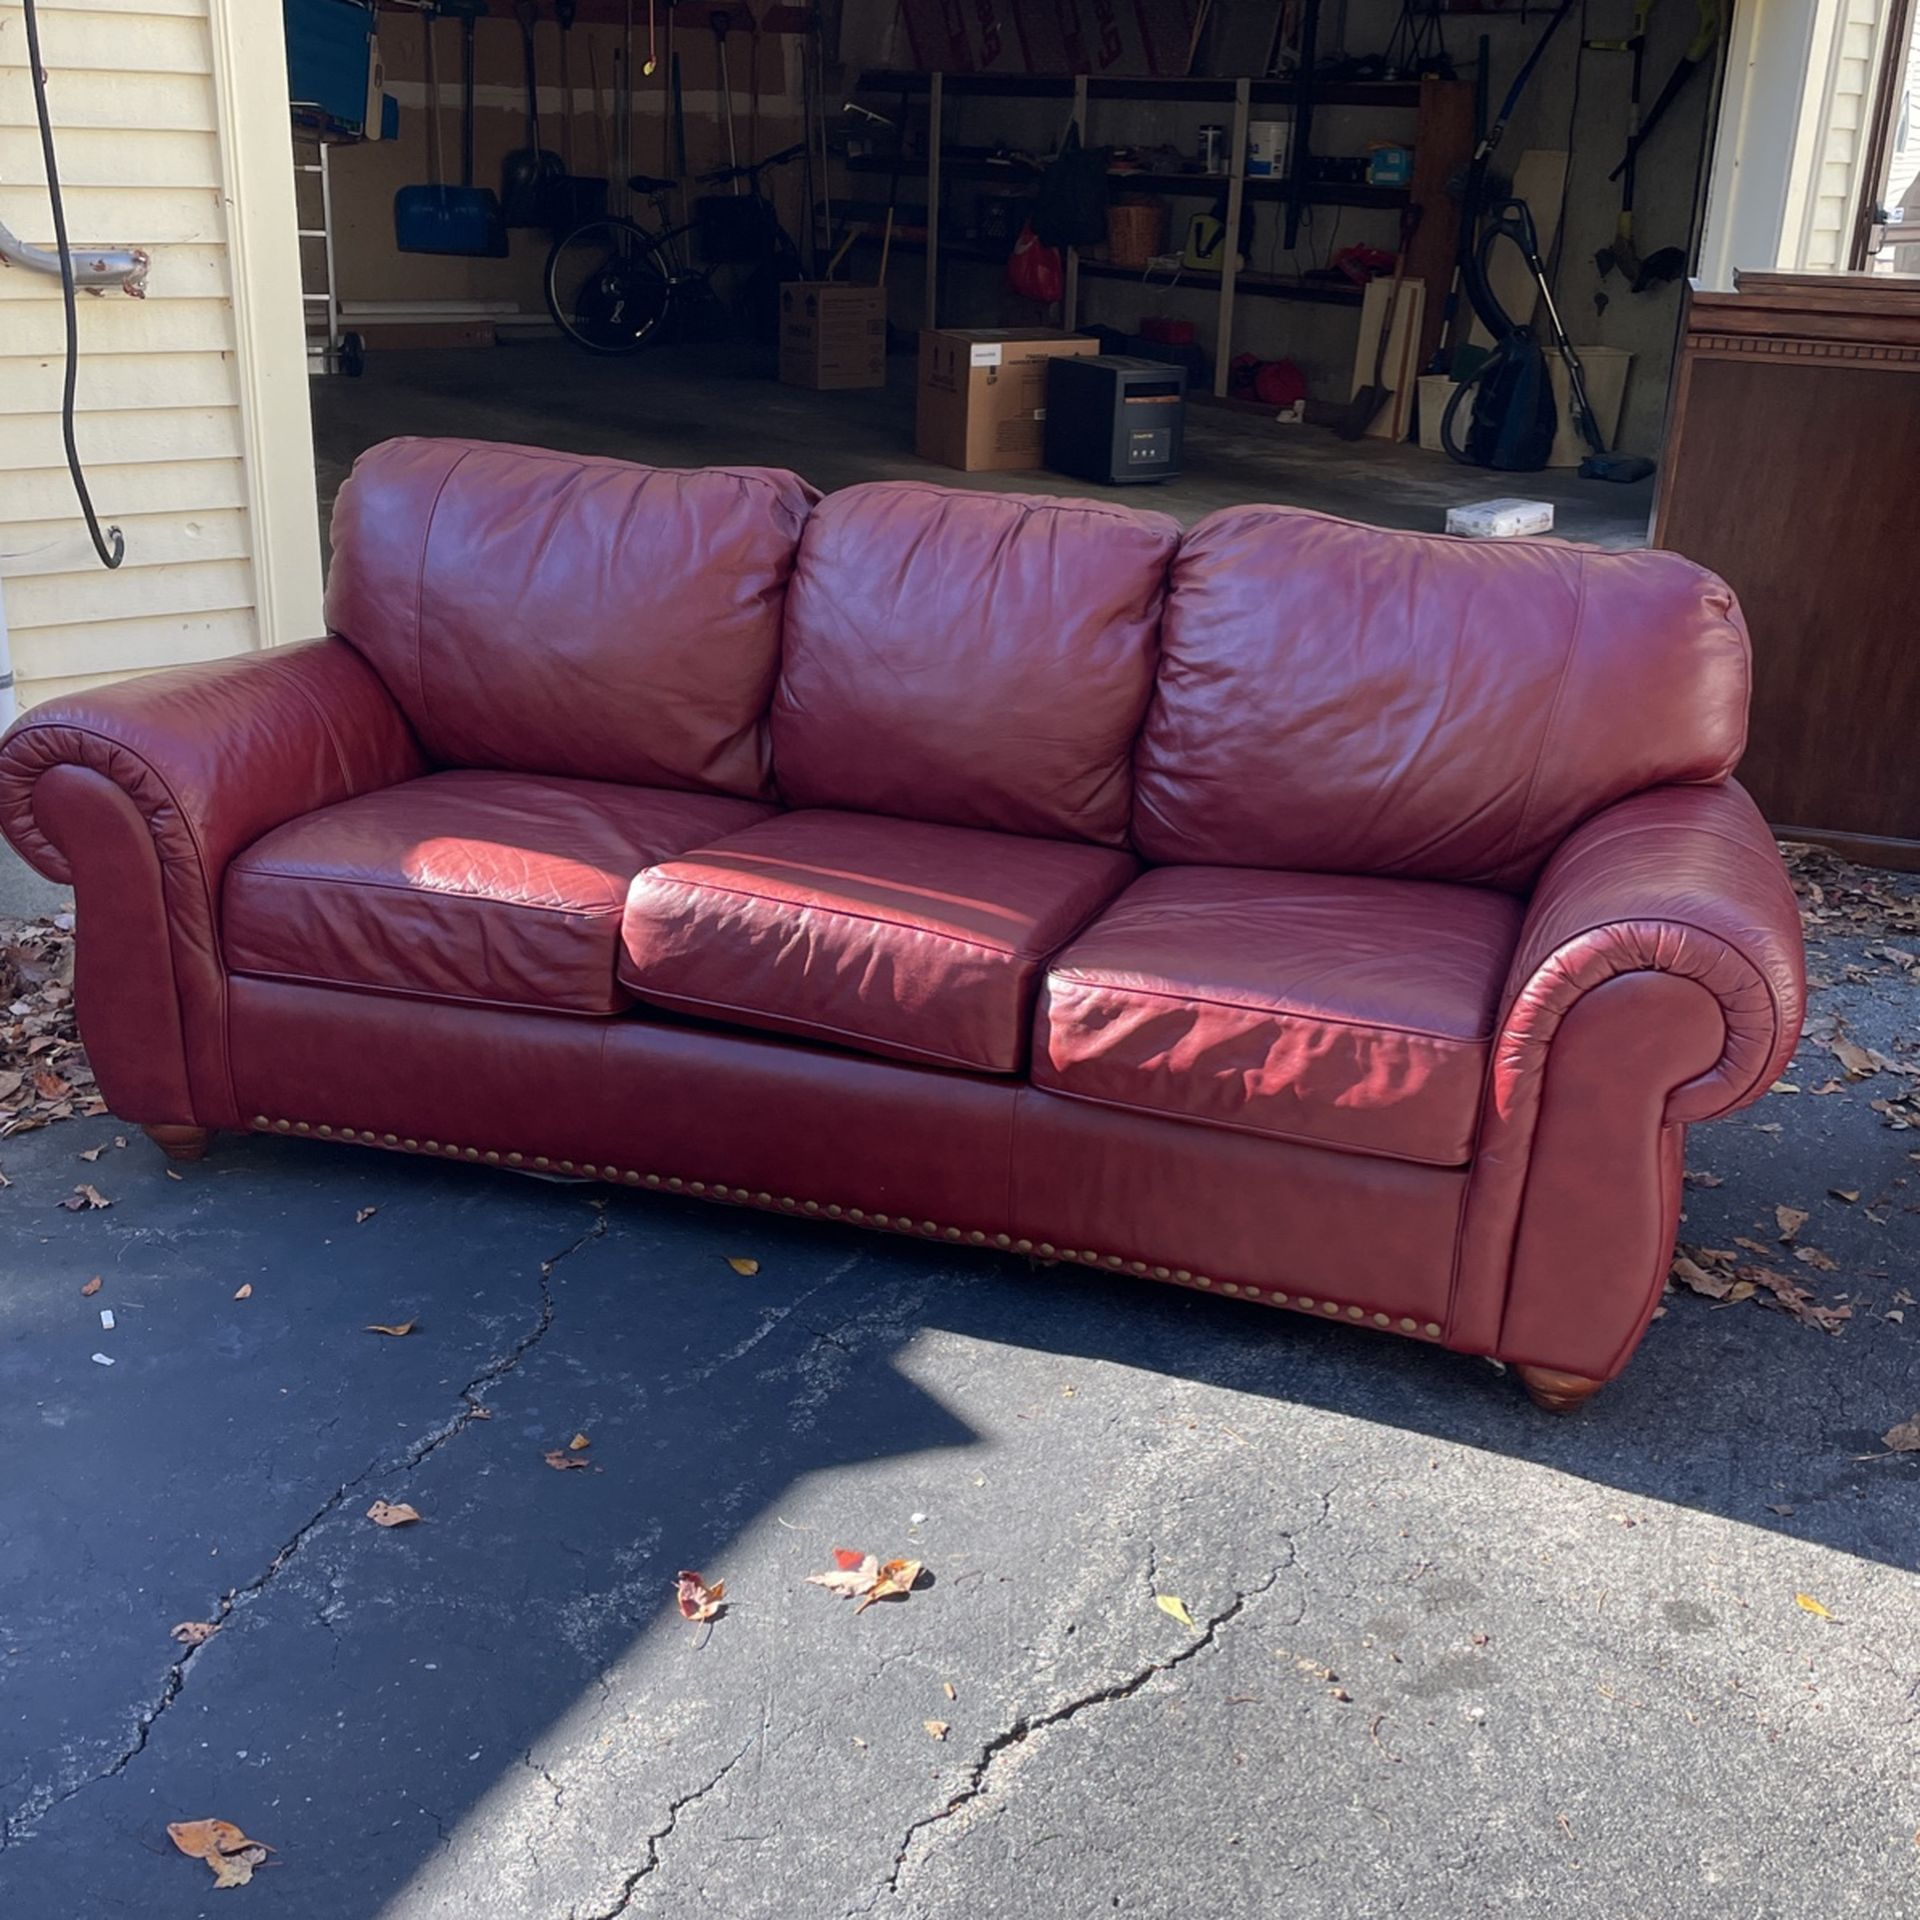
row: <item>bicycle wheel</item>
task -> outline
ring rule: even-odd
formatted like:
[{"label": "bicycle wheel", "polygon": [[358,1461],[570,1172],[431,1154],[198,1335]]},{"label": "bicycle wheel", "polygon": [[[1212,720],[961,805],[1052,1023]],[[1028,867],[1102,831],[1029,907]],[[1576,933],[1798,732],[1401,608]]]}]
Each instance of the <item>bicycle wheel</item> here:
[{"label": "bicycle wheel", "polygon": [[633,221],[609,215],[586,222],[558,239],[549,253],[543,284],[550,314],[569,339],[587,351],[610,355],[633,353],[657,333],[672,301],[673,282],[659,252],[658,237]]}]

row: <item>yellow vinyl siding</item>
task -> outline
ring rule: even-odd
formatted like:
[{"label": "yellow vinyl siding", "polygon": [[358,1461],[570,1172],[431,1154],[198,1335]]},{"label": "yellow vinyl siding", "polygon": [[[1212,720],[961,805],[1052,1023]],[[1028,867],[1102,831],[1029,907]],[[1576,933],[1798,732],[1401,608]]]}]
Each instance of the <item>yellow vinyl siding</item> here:
[{"label": "yellow vinyl siding", "polygon": [[[0,590],[21,706],[145,668],[240,653],[262,644],[262,605],[272,592],[258,565],[259,462],[277,455],[250,442],[249,389],[235,301],[234,163],[225,150],[218,35],[232,30],[219,0],[41,0],[40,29],[70,234],[75,246],[140,246],[152,256],[148,298],[81,295],[77,438],[100,519],[123,528],[128,553],[117,573],[96,564],[66,469],[59,420],[65,332],[57,280],[18,269],[0,273]],[[17,0],[0,0],[0,220],[28,244],[49,245],[51,224]],[[282,95],[277,78],[249,70],[245,84]],[[278,285],[254,296],[286,301],[291,289]]]}]

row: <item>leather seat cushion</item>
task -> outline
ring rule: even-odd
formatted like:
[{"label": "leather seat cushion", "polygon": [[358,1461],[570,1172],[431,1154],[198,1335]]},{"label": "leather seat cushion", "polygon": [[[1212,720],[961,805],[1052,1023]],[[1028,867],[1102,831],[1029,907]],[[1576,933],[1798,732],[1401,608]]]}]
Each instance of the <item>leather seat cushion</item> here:
[{"label": "leather seat cushion", "polygon": [[1128,1109],[1442,1166],[1463,1165],[1471,1155],[1504,975],[1518,937],[1524,905],[1504,893],[1441,883],[1214,868],[1163,868],[1147,873],[1059,955],[1047,974],[1036,1020],[1034,1082],[1055,1091]]},{"label": "leather seat cushion", "polygon": [[1042,966],[1138,872],[1130,854],[1092,846],[846,812],[809,809],[781,815],[637,875],[627,900],[620,979],[646,1002],[744,1026],[801,1035],[863,1052],[1006,1075],[1023,1069]]},{"label": "leather seat cushion", "polygon": [[227,963],[235,972],[497,1005],[607,1016],[631,1004],[615,978],[620,918],[630,879],[645,865],[764,818],[771,810],[757,802],[583,780],[489,771],[451,771],[401,783],[301,817],[265,836],[231,863],[225,882],[223,939]]}]

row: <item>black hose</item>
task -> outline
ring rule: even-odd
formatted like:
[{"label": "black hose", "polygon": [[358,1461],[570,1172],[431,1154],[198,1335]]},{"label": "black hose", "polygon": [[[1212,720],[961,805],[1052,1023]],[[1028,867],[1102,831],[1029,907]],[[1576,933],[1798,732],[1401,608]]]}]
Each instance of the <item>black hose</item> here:
[{"label": "black hose", "polygon": [[60,267],[65,319],[66,354],[62,412],[62,427],[67,464],[94,548],[103,565],[110,570],[121,566],[126,544],[118,526],[109,525],[103,534],[87,486],[76,443],[75,415],[78,369],[78,332],[76,288],[41,59],[35,0],[22,0],[26,33],[26,52],[38,123]]}]

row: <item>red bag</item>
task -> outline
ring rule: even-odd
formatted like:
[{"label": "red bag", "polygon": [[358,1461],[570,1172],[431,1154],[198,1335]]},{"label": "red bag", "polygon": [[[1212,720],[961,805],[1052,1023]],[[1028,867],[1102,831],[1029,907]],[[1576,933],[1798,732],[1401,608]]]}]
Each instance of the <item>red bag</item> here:
[{"label": "red bag", "polygon": [[1030,222],[1022,226],[1006,269],[1006,280],[1011,291],[1046,305],[1063,299],[1065,280],[1061,254],[1057,248],[1039,243]]}]

